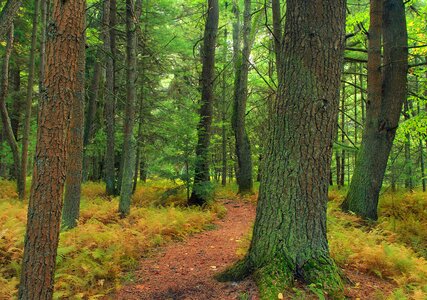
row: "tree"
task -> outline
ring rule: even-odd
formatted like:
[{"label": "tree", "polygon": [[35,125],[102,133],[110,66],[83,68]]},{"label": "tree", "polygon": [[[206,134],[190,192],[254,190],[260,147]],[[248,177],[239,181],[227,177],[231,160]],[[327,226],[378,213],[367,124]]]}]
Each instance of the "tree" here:
[{"label": "tree", "polygon": [[19,148],[16,137],[12,127],[11,120],[7,109],[6,102],[6,98],[8,94],[9,86],[9,71],[10,57],[12,53],[14,41],[14,28],[13,23],[9,27],[8,39],[7,40],[6,51],[4,56],[2,68],[2,72],[0,75],[0,111],[2,124],[4,133],[7,141],[10,147],[12,153],[14,168],[14,175],[17,180],[17,190],[22,192],[23,188],[22,176],[20,176],[21,168],[21,162],[20,157]]},{"label": "tree", "polygon": [[238,167],[237,182],[239,187],[238,194],[248,194],[252,193],[253,186],[252,163],[251,148],[249,138],[246,129],[246,109],[248,94],[248,83],[249,61],[253,41],[251,33],[252,28],[251,23],[252,21],[251,0],[245,0],[244,22],[243,29],[243,49],[241,49],[240,37],[240,15],[238,3],[234,0],[233,4],[233,8],[236,17],[235,24],[233,24],[233,42],[235,66],[234,101],[233,107],[232,124],[236,140],[235,144]]},{"label": "tree", "polygon": [[136,150],[135,140],[133,133],[135,118],[136,84],[136,23],[135,4],[134,0],[126,0],[126,29],[127,35],[126,54],[126,62],[127,98],[125,110],[124,140],[122,153],[123,159],[123,165],[121,169],[122,174],[121,178],[122,182],[121,185],[119,211],[122,217],[127,216],[130,212],[131,199],[133,187],[134,170]]},{"label": "tree", "polygon": [[85,26],[85,0],[70,1],[54,0],[52,7],[48,30],[46,48],[46,61],[43,94],[40,100],[37,140],[32,188],[29,203],[23,261],[18,299],[52,299],[53,293],[54,276],[61,218],[63,190],[67,166],[67,152],[69,136],[69,122],[71,110],[71,101],[80,87],[78,76],[80,66],[79,61],[83,47]]},{"label": "tree", "polygon": [[104,51],[109,55],[106,55],[106,77],[105,118],[105,122],[107,141],[105,156],[105,173],[106,191],[107,195],[113,195],[116,193],[115,164],[115,108],[116,104],[115,95],[115,58],[116,54],[115,29],[114,27],[116,22],[116,0],[104,0],[103,17],[104,18],[103,27]]},{"label": "tree", "polygon": [[293,283],[294,279],[299,279],[308,284],[318,284],[330,293],[341,292],[342,284],[337,268],[330,257],[326,233],[326,210],[328,195],[329,172],[339,104],[339,93],[345,36],[346,1],[319,0],[311,1],[288,0],[284,33],[285,37],[281,55],[284,63],[277,95],[272,104],[266,148],[263,166],[256,218],[251,245],[246,258],[230,270],[221,275],[221,279],[239,279],[252,273],[256,273],[263,299],[275,299],[285,286]]},{"label": "tree", "polygon": [[202,93],[200,113],[200,120],[198,126],[198,142],[196,148],[196,154],[195,171],[193,189],[189,202],[190,205],[204,205],[208,199],[210,178],[209,169],[209,152],[213,111],[213,91],[215,64],[215,55],[219,18],[219,5],[218,0],[208,0],[207,19],[205,25],[203,49],[202,50],[202,63],[203,65],[201,79],[201,87]]},{"label": "tree", "polygon": [[7,34],[10,27],[12,23],[14,18],[18,11],[22,3],[22,1],[18,0],[7,0],[6,4],[5,5],[0,13],[0,38],[2,38]]},{"label": "tree", "polygon": [[85,43],[83,42],[79,44],[82,48],[80,51],[80,55],[78,63],[77,84],[76,90],[71,100],[72,102],[69,139],[68,144],[67,171],[66,175],[65,190],[62,221],[63,221],[63,227],[67,229],[71,229],[77,226],[80,212],[81,186],[83,179],[83,166],[84,144],[83,138],[84,136],[84,112],[85,90],[85,62],[86,58],[85,51]]},{"label": "tree", "polygon": [[[384,2],[380,0],[371,0],[371,16],[370,41],[368,56],[368,98],[366,110],[366,121],[360,149],[357,158],[355,169],[347,196],[342,206],[343,210],[353,212],[366,219],[376,220],[379,195],[381,189],[388,160],[396,133],[403,104],[406,98],[407,87],[406,89],[408,64],[407,30],[404,4],[402,0],[388,0]],[[381,64],[381,32],[383,33],[384,45],[383,61]]]},{"label": "tree", "polygon": [[29,60],[28,64],[29,68],[28,75],[27,92],[26,96],[24,129],[23,130],[22,146],[21,161],[20,180],[22,183],[18,192],[20,199],[24,199],[26,195],[26,183],[28,160],[28,153],[30,133],[31,127],[31,115],[33,100],[33,89],[35,70],[35,56],[37,48],[36,49],[38,23],[40,3],[40,0],[36,0],[33,18],[33,24],[31,42],[31,47]]}]

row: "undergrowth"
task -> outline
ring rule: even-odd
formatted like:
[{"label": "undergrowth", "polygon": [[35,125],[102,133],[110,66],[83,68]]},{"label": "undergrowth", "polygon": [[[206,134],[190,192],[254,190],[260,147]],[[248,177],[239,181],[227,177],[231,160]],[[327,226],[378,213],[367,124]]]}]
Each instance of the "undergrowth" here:
[{"label": "undergrowth", "polygon": [[[427,299],[427,261],[425,260],[427,243],[427,194],[421,192],[392,194],[388,193],[382,195],[380,203],[380,218],[377,224],[364,222],[356,216],[342,213],[339,207],[345,196],[345,190],[332,189],[329,196],[328,215],[328,237],[331,255],[339,267],[348,270],[354,270],[371,274],[392,283],[396,288],[391,291],[378,291],[375,299],[382,300],[402,300],[406,299],[421,300]],[[325,299],[320,290],[315,289],[311,286],[305,287],[296,282],[285,294],[293,299]],[[237,254],[242,260],[247,253],[251,240],[251,231],[241,241]],[[361,283],[355,282],[356,287]]]},{"label": "undergrowth", "polygon": [[370,273],[380,278],[393,282],[397,286],[391,295],[384,295],[384,299],[409,299],[422,300],[427,299],[427,261],[421,256],[425,255],[427,224],[427,195],[420,192],[411,193],[383,194],[380,200],[380,218],[376,224],[370,224],[362,221],[357,216],[345,214],[340,211],[339,206],[345,196],[344,192],[332,190],[330,194],[330,199],[328,211],[328,236],[331,254],[339,266],[346,269],[355,269],[366,273]]},{"label": "undergrowth", "polygon": [[[62,232],[58,252],[55,291],[55,299],[97,299],[116,290],[134,268],[138,266],[138,261],[151,250],[172,240],[179,240],[190,234],[208,229],[216,214],[225,214],[223,207],[216,205],[207,210],[174,206],[178,202],[184,202],[181,194],[172,198],[165,208],[153,204],[163,192],[176,188],[174,184],[164,181],[147,183],[147,186],[139,186],[135,195],[137,207],[133,207],[130,216],[125,219],[120,219],[117,213],[118,199],[108,199],[104,193],[105,188],[102,184],[90,183],[84,185],[80,224],[76,229]],[[17,201],[13,183],[2,181],[0,191],[0,299],[13,299],[16,295],[23,249],[23,239],[25,231],[26,213],[27,204]]]}]

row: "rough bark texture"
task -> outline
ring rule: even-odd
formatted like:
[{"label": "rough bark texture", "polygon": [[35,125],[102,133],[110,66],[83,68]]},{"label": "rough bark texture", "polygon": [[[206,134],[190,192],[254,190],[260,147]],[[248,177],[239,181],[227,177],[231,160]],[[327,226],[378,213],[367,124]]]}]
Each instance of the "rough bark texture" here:
[{"label": "rough bark texture", "polygon": [[249,61],[252,46],[251,35],[251,12],[251,0],[245,0],[244,21],[243,30],[243,49],[241,49],[239,35],[241,34],[239,18],[239,11],[237,2],[233,3],[235,13],[237,21],[233,26],[233,42],[235,61],[235,67],[234,98],[232,122],[236,142],[235,142],[238,167],[237,182],[239,187],[238,194],[249,194],[253,192],[252,164],[251,149],[249,139],[246,130],[246,107],[248,95],[248,83]]},{"label": "rough bark texture", "polygon": [[4,39],[2,38],[7,34],[10,27],[13,22],[13,20],[17,13],[23,1],[17,0],[7,0],[7,1],[4,7],[0,13],[0,39]]},{"label": "rough bark texture", "polygon": [[62,224],[64,228],[69,229],[73,228],[77,226],[80,212],[81,190],[81,186],[83,179],[83,167],[84,143],[83,139],[84,133],[84,113],[85,91],[85,62],[86,58],[85,53],[85,42],[80,44],[82,48],[80,52],[79,62],[78,77],[77,76],[78,84],[71,100],[72,104],[71,115],[69,140],[67,162],[67,169],[65,187],[65,192],[63,209]]},{"label": "rough bark texture", "polygon": [[127,56],[126,55],[127,74],[126,78],[127,82],[127,98],[125,112],[124,137],[122,156],[123,156],[122,179],[120,194],[119,212],[123,218],[130,213],[130,209],[133,186],[134,168],[135,163],[136,147],[135,139],[133,133],[135,118],[136,85],[136,25],[135,4],[135,0],[126,0],[126,20],[127,42],[126,48]]},{"label": "rough bark texture", "polygon": [[336,134],[336,122],[339,104],[339,94],[345,36],[345,0],[325,0],[308,1],[294,0],[287,0],[287,9],[283,51],[284,63],[281,84],[278,89],[278,95],[273,102],[259,195],[257,213],[252,242],[246,259],[231,270],[223,274],[223,279],[238,278],[253,273],[258,282],[263,299],[276,299],[278,294],[295,279],[299,279],[308,284],[318,284],[332,295],[342,291],[342,284],[337,268],[329,255],[326,233],[326,213],[332,145]]},{"label": "rough bark texture", "polygon": [[[366,110],[366,122],[362,140],[362,144],[359,151],[353,176],[348,194],[342,206],[344,210],[353,212],[366,219],[376,220],[379,195],[392,145],[394,140],[403,104],[406,97],[406,90],[408,62],[407,34],[404,4],[402,0],[386,0],[382,10],[383,0],[371,0],[371,16],[370,43],[368,53],[368,98]],[[381,23],[384,41],[383,62],[381,65]]]},{"label": "rough bark texture", "polygon": [[31,44],[31,48],[29,61],[28,66],[29,66],[28,77],[25,111],[24,127],[23,130],[22,145],[20,179],[23,183],[20,190],[18,192],[20,200],[26,198],[26,181],[28,165],[28,155],[29,139],[31,127],[31,115],[33,99],[33,91],[35,68],[35,58],[36,50],[38,21],[39,15],[40,0],[36,0],[33,18],[33,22]]},{"label": "rough bark texture", "polygon": [[213,111],[213,90],[215,66],[215,55],[219,18],[219,7],[218,0],[208,0],[208,11],[204,34],[204,43],[202,53],[202,61],[203,65],[201,79],[202,96],[201,100],[200,117],[200,121],[198,125],[198,142],[196,148],[195,174],[192,194],[188,202],[191,205],[201,205],[205,204],[209,197],[208,193],[210,180],[209,167],[209,153],[211,130]]},{"label": "rough bark texture", "polygon": [[35,300],[42,299],[52,299],[56,258],[61,219],[63,189],[65,180],[67,151],[71,105],[70,101],[79,87],[78,77],[80,52],[84,41],[83,35],[85,27],[84,21],[85,7],[85,1],[81,0],[70,1],[54,0],[47,33],[45,77],[43,87],[43,93],[40,103],[36,152],[32,186],[28,210],[27,224],[22,271],[18,298]]},{"label": "rough bark texture", "polygon": [[14,134],[6,104],[6,98],[8,94],[9,84],[9,67],[10,57],[13,49],[14,37],[14,27],[12,23],[9,27],[9,31],[8,35],[6,48],[5,53],[3,60],[2,70],[0,76],[0,109],[3,131],[9,146],[12,152],[13,161],[14,165],[14,176],[17,180],[17,191],[22,190],[23,183],[20,176],[21,164],[19,149],[18,144],[16,140],[15,134]]},{"label": "rough bark texture", "polygon": [[115,1],[104,0],[104,20],[103,25],[104,51],[109,55],[106,55],[106,79],[105,102],[105,122],[107,141],[107,145],[105,157],[105,173],[106,191],[107,195],[114,195],[116,192],[115,159],[115,108],[116,104],[115,95],[115,66],[114,62],[115,54],[115,33],[114,31],[116,10]]}]

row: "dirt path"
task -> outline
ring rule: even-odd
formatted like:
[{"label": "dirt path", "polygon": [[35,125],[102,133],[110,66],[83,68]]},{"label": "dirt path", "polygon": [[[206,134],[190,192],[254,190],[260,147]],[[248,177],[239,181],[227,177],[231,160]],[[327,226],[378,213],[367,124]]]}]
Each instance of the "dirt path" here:
[{"label": "dirt path", "polygon": [[[239,240],[249,232],[255,216],[255,204],[241,202],[229,201],[224,203],[228,211],[225,219],[215,221],[216,229],[192,236],[182,242],[169,244],[150,258],[141,261],[140,268],[135,274],[136,283],[125,286],[114,296],[109,299],[126,300],[148,299],[153,300],[230,300],[241,299],[258,300],[259,296],[254,282],[249,279],[238,283],[219,283],[212,277],[238,260],[236,251],[239,246]],[[374,299],[379,292],[388,296],[394,288],[393,284],[372,275],[361,273],[357,270],[350,269],[342,270],[353,283],[346,286],[346,298],[363,300]],[[310,296],[306,295],[304,299],[318,299],[314,295]],[[300,284],[295,284],[301,288]]]},{"label": "dirt path", "polygon": [[136,273],[136,284],[123,287],[113,299],[121,299],[179,300],[185,300],[217,299],[226,300],[239,299],[240,295],[250,296],[243,299],[258,299],[257,292],[255,285],[251,280],[237,283],[218,283],[212,276],[234,263],[238,258],[236,251],[239,246],[239,240],[248,233],[255,217],[255,206],[249,203],[237,202],[224,202],[228,211],[225,218],[215,222],[216,229],[190,237],[181,243],[174,243],[167,246],[159,253],[153,257],[142,261],[140,268]]}]

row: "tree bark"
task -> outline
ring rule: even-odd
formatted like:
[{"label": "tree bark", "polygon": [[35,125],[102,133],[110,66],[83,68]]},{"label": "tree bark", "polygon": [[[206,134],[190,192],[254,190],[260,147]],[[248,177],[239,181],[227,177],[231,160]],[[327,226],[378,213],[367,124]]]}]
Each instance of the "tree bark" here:
[{"label": "tree bark", "polygon": [[54,0],[47,34],[45,75],[39,113],[36,153],[31,194],[29,202],[22,271],[18,299],[52,299],[53,295],[54,275],[61,219],[63,189],[66,175],[68,141],[69,141],[69,123],[72,103],[70,103],[79,87],[78,75],[80,66],[79,61],[83,47],[85,24],[84,20],[85,10],[85,1],[81,0],[70,1]]},{"label": "tree bark", "polygon": [[[377,210],[379,196],[388,160],[395,136],[403,104],[406,98],[407,85],[408,54],[406,21],[403,0],[386,0],[382,10],[383,0],[371,0],[371,14],[370,43],[368,51],[368,100],[366,110],[366,122],[361,145],[357,159],[355,169],[348,194],[342,206],[343,210],[353,212],[365,219],[377,220]],[[384,61],[381,65],[381,28],[383,33],[384,43]]]},{"label": "tree bark", "polygon": [[196,148],[195,174],[192,193],[188,203],[191,205],[202,205],[206,203],[210,196],[209,152],[214,99],[213,94],[213,90],[215,66],[215,55],[219,18],[219,5],[218,0],[209,0],[208,5],[207,22],[206,20],[204,35],[204,43],[202,53],[202,68],[201,83],[202,93],[200,113],[200,121],[198,125],[198,142]]},{"label": "tree bark", "polygon": [[136,27],[135,0],[126,0],[126,23],[127,41],[126,50],[127,54],[126,59],[127,71],[126,69],[127,91],[127,98],[125,112],[124,139],[122,155],[123,155],[122,179],[120,194],[119,212],[122,218],[130,214],[130,210],[134,172],[136,149],[135,139],[133,133],[135,118],[136,85]]},{"label": "tree bark", "polygon": [[18,0],[7,0],[7,1],[4,7],[0,13],[0,39],[4,39],[2,38],[8,33],[9,29],[12,24],[15,17],[22,3],[22,1]]},{"label": "tree bark", "polygon": [[[70,126],[70,131],[68,145],[67,169],[65,185],[65,192],[63,209],[62,224],[64,228],[69,229],[75,228],[77,226],[80,212],[81,190],[81,186],[83,179],[83,166],[84,144],[83,138],[84,136],[84,113],[85,91],[85,62],[86,58],[85,51],[85,41],[81,45],[79,61],[78,60],[79,67],[77,77],[77,85],[76,90],[71,100],[72,104]],[[86,40],[85,35],[83,40]]]},{"label": "tree bark", "polygon": [[251,245],[246,259],[224,275],[225,278],[240,278],[251,273],[255,273],[263,299],[276,299],[286,286],[298,279],[308,284],[313,284],[323,287],[331,296],[342,291],[342,283],[336,266],[330,257],[326,233],[326,213],[332,145],[336,134],[337,119],[339,106],[339,95],[345,37],[345,1],[319,0],[313,1],[287,0],[287,7],[284,45],[282,51],[284,62],[278,94],[273,102],[263,168],[264,172],[261,181],[255,225]]},{"label": "tree bark", "polygon": [[235,62],[235,69],[234,98],[232,122],[232,126],[234,131],[236,142],[235,144],[238,167],[237,181],[238,185],[238,193],[243,195],[253,193],[252,163],[251,148],[248,135],[246,131],[246,107],[248,95],[248,82],[249,62],[252,45],[251,36],[251,20],[251,0],[245,0],[244,20],[243,31],[243,49],[241,50],[239,35],[240,35],[240,28],[238,3],[236,1],[233,3],[237,21],[233,26],[233,39]]},{"label": "tree bark", "polygon": [[22,142],[21,165],[20,176],[23,183],[20,191],[18,191],[19,197],[20,199],[24,199],[26,196],[26,183],[28,164],[28,153],[29,141],[31,126],[31,115],[33,100],[33,87],[34,83],[35,63],[35,57],[37,46],[37,35],[39,12],[40,0],[36,0],[33,18],[30,56],[28,65],[29,67],[26,99],[24,124]]}]

